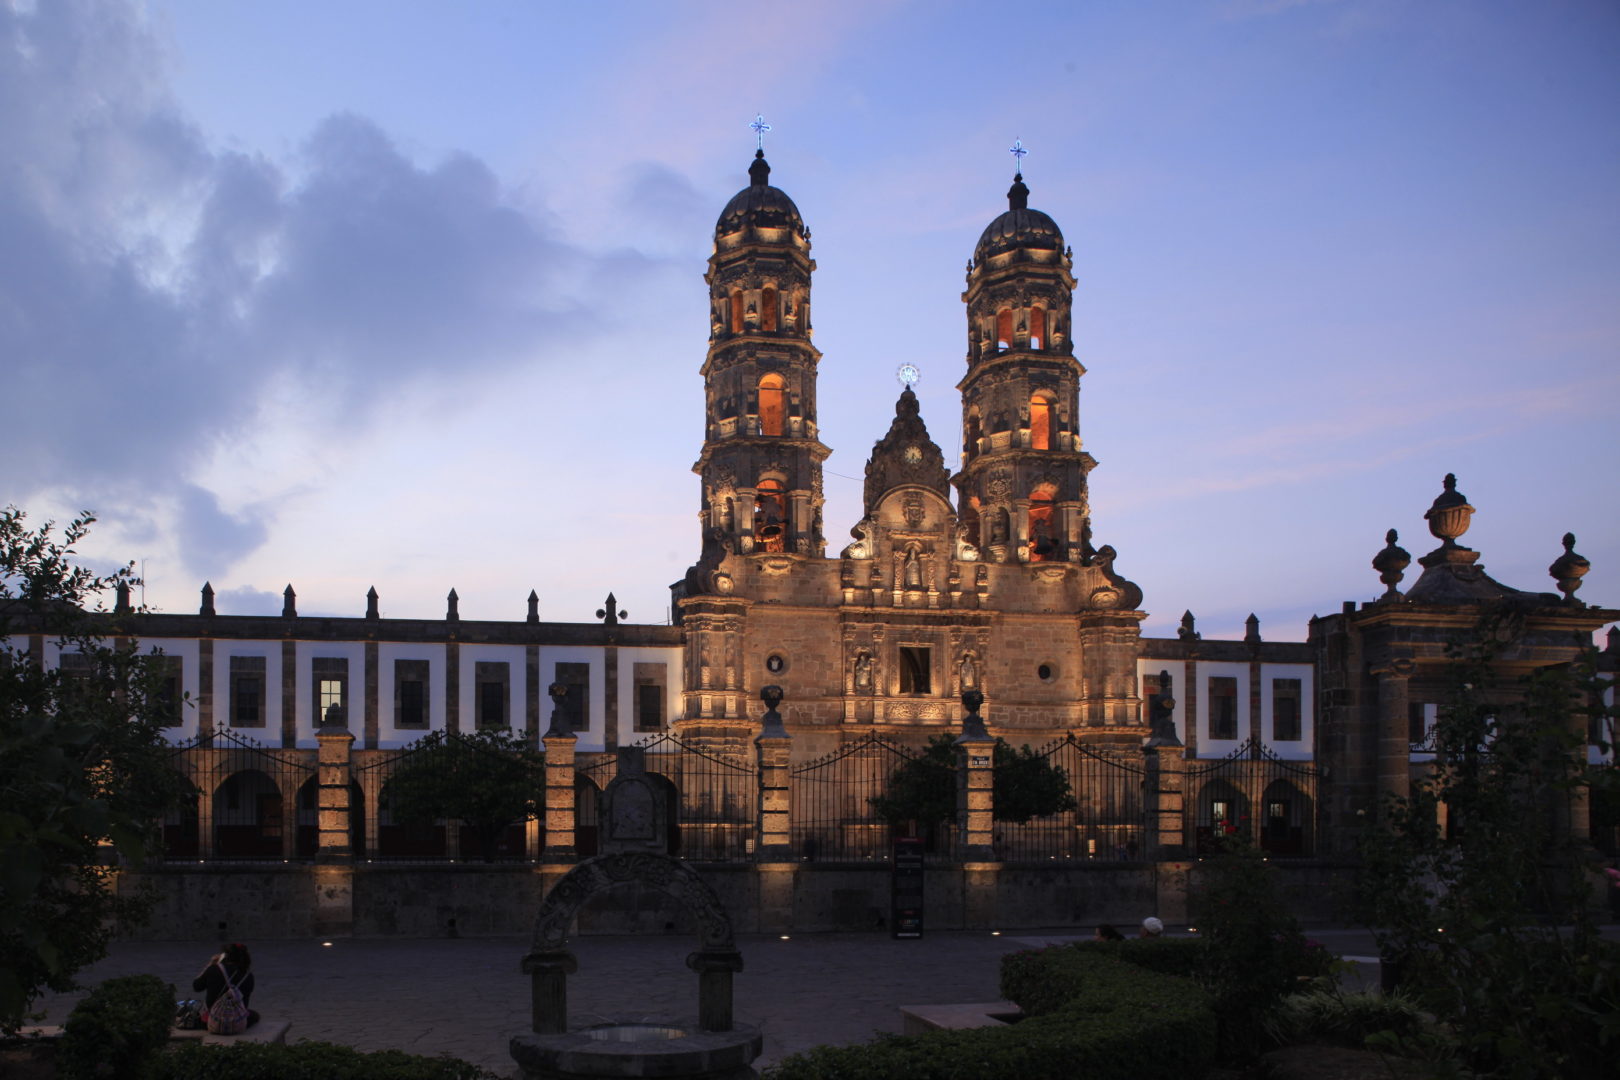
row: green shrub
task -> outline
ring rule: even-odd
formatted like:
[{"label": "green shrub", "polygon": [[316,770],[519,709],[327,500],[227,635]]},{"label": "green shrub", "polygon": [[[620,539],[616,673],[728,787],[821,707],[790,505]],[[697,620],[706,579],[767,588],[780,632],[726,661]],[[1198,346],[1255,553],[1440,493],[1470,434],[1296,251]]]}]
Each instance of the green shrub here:
[{"label": "green shrub", "polygon": [[[1026,1019],[1012,1026],[934,1032],[913,1036],[885,1036],[870,1044],[848,1047],[819,1047],[790,1057],[765,1071],[766,1080],[1002,1080],[1029,1080],[1036,1077],[1082,1075],[1089,1080],[1153,1080],[1201,1076],[1213,1062],[1216,1034],[1209,996],[1190,980],[1149,971],[1080,947],[1063,946],[1014,954],[1003,960],[1003,987],[1023,996],[1010,998],[1026,1010]],[[1046,991],[1053,986],[1065,988],[1060,996]]]},{"label": "green shrub", "polygon": [[143,1076],[148,1062],[167,1041],[175,1007],[175,987],[150,974],[109,979],[98,985],[76,1006],[66,1022],[57,1053],[57,1072],[67,1080],[88,1080],[95,1077],[135,1078]]},{"label": "green shrub", "polygon": [[227,1046],[205,1046],[198,1042],[177,1043],[155,1061],[150,1080],[326,1080],[496,1080],[496,1074],[449,1056],[429,1057],[392,1050],[367,1053],[345,1046],[323,1042],[305,1041],[292,1044],[237,1043]]},{"label": "green shrub", "polygon": [[1398,994],[1388,996],[1368,992],[1344,993],[1318,990],[1284,996],[1264,1021],[1265,1030],[1279,1044],[1319,1043],[1361,1049],[1369,1036],[1387,1031],[1396,1039],[1407,1039],[1422,1033],[1429,1025],[1423,1010],[1408,997]]}]

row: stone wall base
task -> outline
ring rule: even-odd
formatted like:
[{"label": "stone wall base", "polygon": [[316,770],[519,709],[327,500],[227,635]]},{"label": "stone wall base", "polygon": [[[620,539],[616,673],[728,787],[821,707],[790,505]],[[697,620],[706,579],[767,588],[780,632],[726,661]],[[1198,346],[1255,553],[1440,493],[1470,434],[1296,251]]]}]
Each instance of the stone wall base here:
[{"label": "stone wall base", "polygon": [[[242,866],[199,864],[119,874],[119,890],[150,889],[157,901],[149,924],[122,934],[127,939],[220,941],[346,936],[379,937],[528,936],[546,890],[564,868],[547,865],[471,864],[390,866],[361,863],[352,867],[296,865]],[[1056,866],[985,863],[931,866],[925,872],[925,930],[1085,928],[1108,922],[1127,929],[1154,913],[1174,927],[1197,921],[1198,863]],[[887,867],[804,863],[697,867],[730,913],[738,933],[888,931],[891,915],[891,875]],[[577,932],[609,934],[692,933],[691,917],[661,893],[627,884],[593,898],[579,916]],[[1319,923],[1348,919],[1351,873],[1349,865],[1304,860],[1277,864],[1286,898],[1302,920]]]}]

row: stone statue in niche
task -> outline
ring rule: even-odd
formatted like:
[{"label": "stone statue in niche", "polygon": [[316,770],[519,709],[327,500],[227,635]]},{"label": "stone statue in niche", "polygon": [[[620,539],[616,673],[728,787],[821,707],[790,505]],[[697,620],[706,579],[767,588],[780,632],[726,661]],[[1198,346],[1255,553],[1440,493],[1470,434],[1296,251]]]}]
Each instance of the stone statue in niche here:
[{"label": "stone statue in niche", "polygon": [[870,652],[864,649],[857,652],[853,666],[854,685],[857,690],[870,690],[873,682],[873,659]]},{"label": "stone statue in niche", "polygon": [[960,686],[963,691],[978,689],[978,672],[977,663],[974,652],[970,650],[963,654],[959,667]]},{"label": "stone statue in niche", "polygon": [[921,562],[919,554],[919,546],[914,543],[906,546],[902,571],[902,578],[905,589],[919,589],[923,588]]}]

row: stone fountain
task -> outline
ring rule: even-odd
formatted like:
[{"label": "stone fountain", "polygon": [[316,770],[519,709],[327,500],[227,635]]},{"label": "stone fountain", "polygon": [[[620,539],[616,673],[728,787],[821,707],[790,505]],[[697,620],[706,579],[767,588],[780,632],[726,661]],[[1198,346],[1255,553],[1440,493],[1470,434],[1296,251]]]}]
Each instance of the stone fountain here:
[{"label": "stone fountain", "polygon": [[[580,1080],[605,1077],[661,1077],[712,1080],[741,1080],[757,1076],[751,1064],[763,1049],[760,1030],[733,1022],[732,975],[743,968],[729,916],[712,888],[693,869],[667,854],[666,802],[646,775],[640,748],[620,748],[618,775],[604,791],[604,853],[581,862],[554,884],[541,905],[531,950],[521,964],[532,980],[532,1032],[513,1036],[509,1050],[526,1080]],[[695,1020],[641,1021],[569,1027],[565,981],[579,964],[566,943],[578,911],[597,893],[627,885],[656,890],[676,900],[694,917],[701,946],[687,957],[687,965],[698,974],[698,1008]]]}]

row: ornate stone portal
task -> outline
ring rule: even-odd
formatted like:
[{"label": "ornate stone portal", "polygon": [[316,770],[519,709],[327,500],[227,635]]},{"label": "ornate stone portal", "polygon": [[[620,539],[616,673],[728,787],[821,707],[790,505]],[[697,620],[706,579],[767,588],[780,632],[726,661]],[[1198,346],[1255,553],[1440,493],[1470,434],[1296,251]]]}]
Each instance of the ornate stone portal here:
[{"label": "ornate stone portal", "polygon": [[[649,821],[647,782],[640,770],[632,769],[609,784],[607,846],[622,848],[583,861],[556,883],[540,907],[531,951],[521,964],[532,980],[532,1032],[514,1036],[509,1047],[526,1080],[564,1080],[610,1076],[650,1076],[736,1080],[756,1076],[751,1064],[763,1049],[759,1029],[733,1023],[732,975],[743,968],[729,916],[712,888],[689,866],[647,846],[663,833]],[[687,965],[699,974],[697,1021],[613,1023],[569,1029],[565,980],[579,965],[567,945],[570,929],[581,908],[595,895],[626,884],[656,890],[680,902],[694,916],[702,946],[687,957]]]}]

